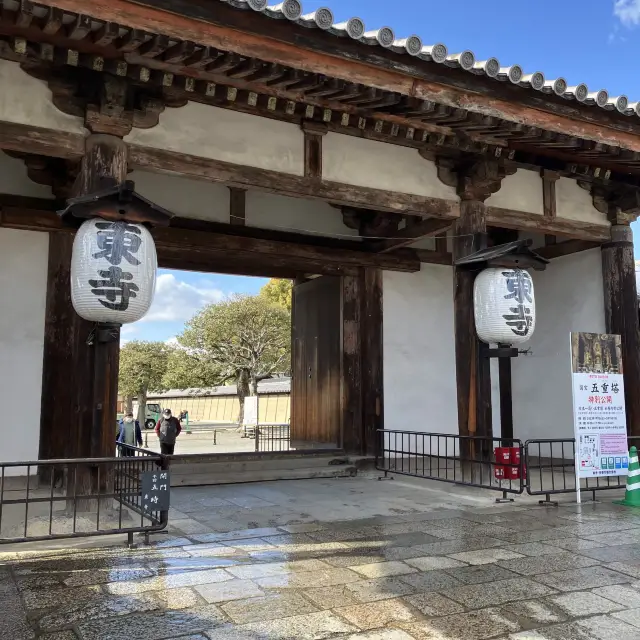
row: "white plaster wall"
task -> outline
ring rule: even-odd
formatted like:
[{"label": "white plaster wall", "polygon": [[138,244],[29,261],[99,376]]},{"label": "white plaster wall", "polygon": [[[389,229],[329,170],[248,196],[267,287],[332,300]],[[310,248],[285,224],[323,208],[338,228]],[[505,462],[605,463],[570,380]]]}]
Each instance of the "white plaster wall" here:
[{"label": "white plaster wall", "polygon": [[383,272],[383,298],[384,410],[384,429],[406,431],[456,434],[458,429],[453,324],[453,271],[451,267],[423,264],[419,273]]},{"label": "white plaster wall", "polygon": [[569,335],[571,331],[604,332],[605,328],[601,258],[601,250],[595,249],[552,260],[545,272],[533,272],[537,311],[536,328],[532,339],[521,348],[531,348],[532,356],[521,356],[513,361],[513,374],[514,435],[520,439],[573,438],[573,426]]},{"label": "white plaster wall", "polygon": [[299,233],[331,235],[338,238],[345,236],[358,236],[358,231],[344,225],[341,211],[325,202],[317,200],[308,200],[288,197],[248,190],[246,200],[246,225]]},{"label": "white plaster wall", "polygon": [[421,157],[416,149],[329,132],[323,139],[323,178],[326,180],[379,189],[433,197],[457,200],[455,189],[447,186],[438,180],[435,164]]},{"label": "white plaster wall", "polygon": [[211,221],[229,223],[229,204],[230,198],[229,189],[222,184],[198,180],[187,179],[177,176],[141,171],[134,171],[128,177],[135,182],[136,189],[140,194],[175,214],[181,217]]},{"label": "white plaster wall", "polygon": [[486,200],[486,205],[544,215],[542,181],[540,175],[536,172],[519,168],[515,174],[506,176],[502,182],[501,188]]},{"label": "white plaster wall", "polygon": [[[0,228],[0,344],[0,405],[2,409],[2,417],[0,421],[1,461],[34,460],[38,458],[45,314],[48,259],[48,234],[44,233]],[[17,469],[15,473],[24,474],[25,469]]]},{"label": "white plaster wall", "polygon": [[0,59],[0,120],[20,124],[24,124],[74,133],[86,133],[82,118],[65,114],[57,109],[51,101],[51,94],[45,82],[34,78],[21,70],[18,63]]},{"label": "white plaster wall", "polygon": [[165,110],[160,116],[159,125],[147,130],[135,129],[124,139],[130,143],[265,169],[298,175],[304,175],[304,139],[302,130],[297,125],[215,107],[190,101],[185,107]]},{"label": "white plaster wall", "polygon": [[[420,273],[383,272],[385,429],[406,431],[456,434],[458,430],[453,323],[452,268],[443,266],[423,264]],[[545,272],[533,272],[537,309],[537,326],[533,338],[521,348],[530,348],[533,355],[517,357],[513,362],[514,435],[520,439],[573,438],[573,426],[569,347],[570,331],[605,332],[600,250],[596,249],[553,260]],[[493,428],[496,437],[500,436],[498,373],[497,362],[492,361],[492,382]],[[405,438],[404,446],[414,450],[423,450],[419,442]]]},{"label": "white plaster wall", "polygon": [[575,180],[563,177],[556,181],[556,217],[599,224],[609,224],[607,217],[604,213],[599,212],[593,205],[591,196],[588,190],[582,189]]},{"label": "white plaster wall", "polygon": [[0,150],[0,193],[23,196],[46,198],[53,198],[51,188],[46,186],[37,184],[31,181],[28,176],[26,167],[23,161],[9,156]]}]

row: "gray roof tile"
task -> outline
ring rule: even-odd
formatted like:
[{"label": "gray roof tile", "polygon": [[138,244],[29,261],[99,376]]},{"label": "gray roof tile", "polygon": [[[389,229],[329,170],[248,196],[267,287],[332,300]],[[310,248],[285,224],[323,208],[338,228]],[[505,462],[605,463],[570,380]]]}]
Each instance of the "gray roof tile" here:
[{"label": "gray roof tile", "polygon": [[499,81],[509,81],[528,90],[555,94],[567,100],[575,100],[584,104],[612,111],[616,110],[624,115],[640,117],[640,102],[630,102],[626,96],[609,97],[607,90],[593,91],[583,83],[568,87],[565,78],[547,79],[541,71],[527,73],[520,65],[502,66],[495,57],[484,61],[476,61],[472,51],[449,54],[444,44],[425,45],[417,34],[399,38],[390,27],[385,26],[369,30],[362,19],[354,17],[336,23],[332,9],[323,7],[311,13],[304,14],[301,0],[289,0],[269,6],[267,0],[219,0],[239,9],[248,9],[260,12],[273,19],[287,19],[305,27],[326,30],[339,37],[349,37],[365,44],[387,48],[396,52],[419,57],[424,60],[459,68],[478,75],[484,75]]}]

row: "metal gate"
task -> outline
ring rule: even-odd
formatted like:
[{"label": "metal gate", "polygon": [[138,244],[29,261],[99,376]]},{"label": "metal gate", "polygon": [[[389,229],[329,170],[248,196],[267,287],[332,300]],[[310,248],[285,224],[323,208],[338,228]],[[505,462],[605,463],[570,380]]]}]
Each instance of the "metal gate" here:
[{"label": "metal gate", "polygon": [[144,510],[142,504],[140,478],[141,472],[167,470],[168,457],[121,444],[119,448],[120,456],[111,458],[44,460],[0,463],[0,544],[127,533],[130,543],[136,531],[147,534],[165,529],[168,523],[168,511]]}]

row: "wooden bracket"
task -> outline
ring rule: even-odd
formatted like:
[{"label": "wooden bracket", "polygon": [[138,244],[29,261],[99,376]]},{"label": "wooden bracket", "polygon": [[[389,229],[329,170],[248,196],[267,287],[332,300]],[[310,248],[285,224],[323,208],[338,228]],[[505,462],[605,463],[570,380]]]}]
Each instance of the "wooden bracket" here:
[{"label": "wooden bracket", "polygon": [[513,165],[493,160],[479,160],[471,158],[457,160],[443,157],[437,157],[436,162],[438,179],[446,185],[456,188],[458,194],[461,200],[473,200],[483,202],[492,194],[498,191],[504,178],[515,173],[517,168]]},{"label": "wooden bracket", "polygon": [[636,220],[640,214],[640,195],[635,189],[625,187],[621,185],[610,186],[608,185],[590,184],[581,181],[577,183],[584,189],[588,189],[591,193],[593,206],[602,213],[606,214],[610,222],[614,225],[627,225]]}]

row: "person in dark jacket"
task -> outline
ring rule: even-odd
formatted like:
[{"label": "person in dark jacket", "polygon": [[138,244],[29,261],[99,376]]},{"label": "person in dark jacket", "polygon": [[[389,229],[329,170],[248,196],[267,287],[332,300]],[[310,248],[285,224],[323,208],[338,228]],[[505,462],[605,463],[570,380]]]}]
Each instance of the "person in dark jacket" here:
[{"label": "person in dark jacket", "polygon": [[[131,447],[142,447],[143,443],[141,431],[139,423],[136,419],[134,422],[133,414],[128,412],[120,422],[120,429],[117,441],[118,445],[128,445]],[[135,452],[130,449],[126,446],[120,446],[120,451],[122,456],[133,456]]]},{"label": "person in dark jacket", "polygon": [[155,431],[159,438],[160,442],[161,453],[167,455],[173,455],[174,453],[176,439],[182,430],[180,422],[176,417],[172,416],[172,412],[168,409],[165,409],[156,425]]}]

